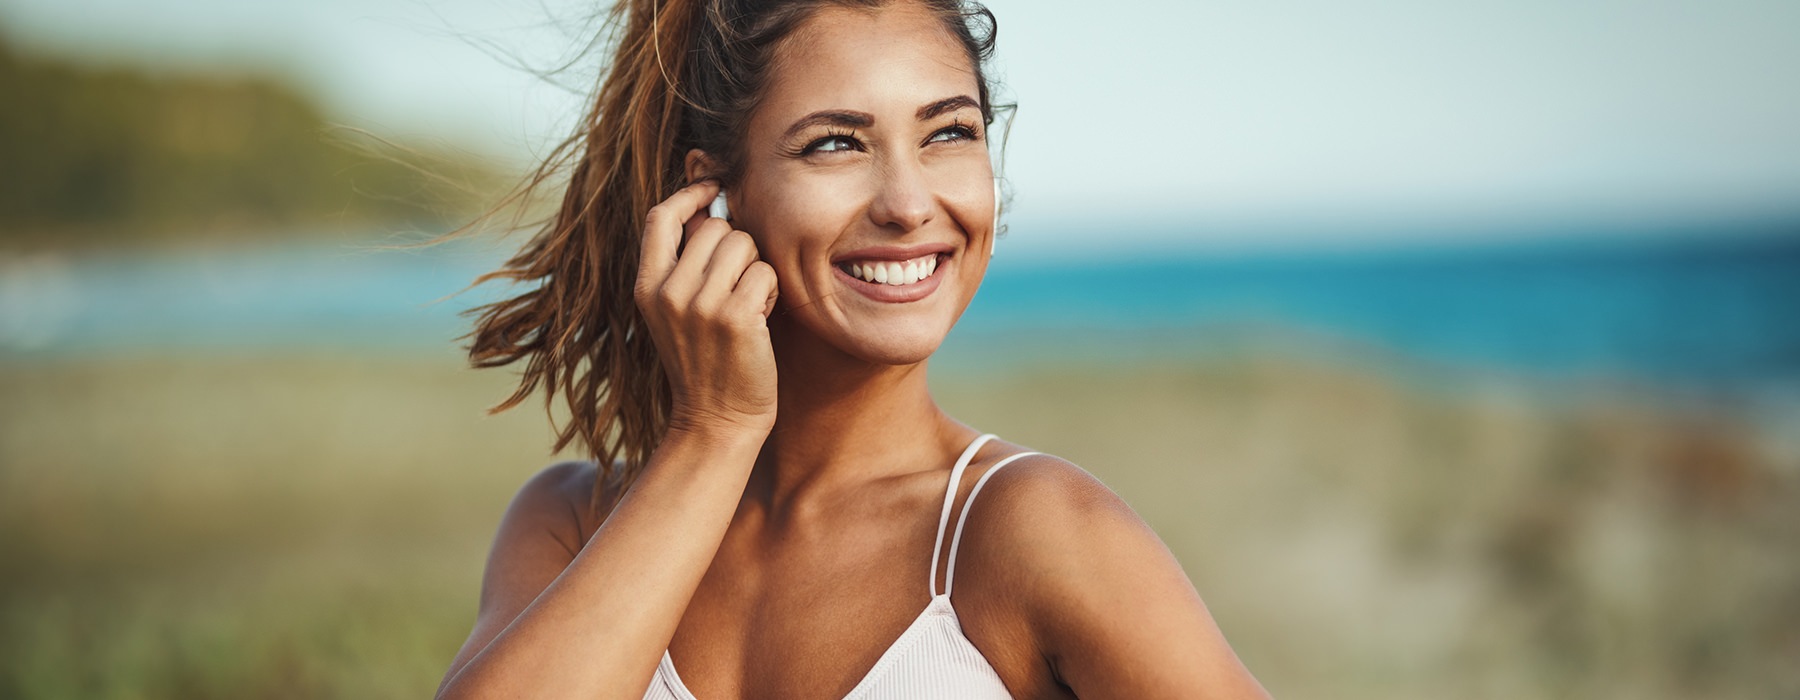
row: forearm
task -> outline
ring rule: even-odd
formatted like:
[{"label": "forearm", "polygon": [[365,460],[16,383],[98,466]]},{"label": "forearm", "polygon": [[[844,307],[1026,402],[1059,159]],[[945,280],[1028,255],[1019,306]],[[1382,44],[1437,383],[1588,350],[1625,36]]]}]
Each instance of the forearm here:
[{"label": "forearm", "polygon": [[446,684],[439,697],[638,698],[723,539],[765,435],[753,431],[673,430],[604,523],[557,579]]}]

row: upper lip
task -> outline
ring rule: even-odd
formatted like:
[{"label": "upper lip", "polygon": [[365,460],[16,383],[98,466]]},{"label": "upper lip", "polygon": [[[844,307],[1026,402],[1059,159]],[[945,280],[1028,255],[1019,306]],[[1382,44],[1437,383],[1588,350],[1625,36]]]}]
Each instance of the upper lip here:
[{"label": "upper lip", "polygon": [[945,243],[931,243],[908,246],[874,246],[846,252],[833,257],[831,261],[834,264],[871,260],[900,262],[935,254],[945,254],[954,252],[955,246]]}]

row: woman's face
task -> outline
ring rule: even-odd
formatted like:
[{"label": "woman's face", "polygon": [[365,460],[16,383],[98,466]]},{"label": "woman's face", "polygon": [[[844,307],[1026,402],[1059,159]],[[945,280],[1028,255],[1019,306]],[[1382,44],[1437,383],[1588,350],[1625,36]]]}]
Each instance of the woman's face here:
[{"label": "woman's face", "polygon": [[765,97],[746,128],[743,177],[730,196],[734,223],[755,237],[762,258],[774,268],[780,281],[781,325],[794,325],[857,358],[888,364],[915,364],[933,353],[973,297],[984,274],[994,230],[994,183],[973,67],[965,50],[928,10],[909,3],[895,3],[879,10],[823,9],[786,39],[778,51]]}]

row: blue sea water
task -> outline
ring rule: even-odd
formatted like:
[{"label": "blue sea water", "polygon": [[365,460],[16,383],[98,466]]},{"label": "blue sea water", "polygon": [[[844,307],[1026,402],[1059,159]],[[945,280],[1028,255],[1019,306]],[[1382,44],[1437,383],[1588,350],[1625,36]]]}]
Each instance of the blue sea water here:
[{"label": "blue sea water", "polygon": [[963,322],[977,337],[1016,334],[1104,353],[1136,337],[1154,337],[1165,346],[1196,349],[1248,336],[1274,336],[1276,342],[1317,344],[1319,352],[1355,348],[1405,359],[1468,367],[1485,367],[1551,378],[1606,376],[1672,383],[1736,386],[1800,381],[1800,226],[1788,232],[1665,239],[1562,240],[1325,252],[1186,257],[996,269]]},{"label": "blue sea water", "polygon": [[[1800,384],[1800,225],[1698,236],[1577,238],[1456,246],[1387,247],[1323,252],[1195,253],[1084,261],[1014,261],[998,256],[978,296],[938,356],[945,364],[975,366],[1073,356],[1104,360],[1174,359],[1257,343],[1308,346],[1323,354],[1350,348],[1411,362],[1490,369],[1552,378],[1600,376],[1723,387]],[[500,284],[455,294],[505,255],[504,248],[476,243],[405,252],[314,242],[265,247],[78,256],[22,255],[0,256],[0,356],[21,360],[77,354],[304,349],[413,352],[449,348],[466,325],[456,312],[502,295]]]}]

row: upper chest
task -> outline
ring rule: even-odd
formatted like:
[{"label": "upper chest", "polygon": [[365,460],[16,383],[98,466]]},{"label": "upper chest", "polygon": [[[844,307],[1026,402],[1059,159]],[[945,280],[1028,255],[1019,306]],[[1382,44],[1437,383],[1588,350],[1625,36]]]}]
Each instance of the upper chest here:
[{"label": "upper chest", "polygon": [[[928,504],[866,505],[854,517],[821,518],[802,527],[769,528],[753,516],[734,523],[690,602],[668,650],[680,680],[700,700],[731,698],[818,698],[838,700],[857,688],[879,663],[884,669],[921,661],[911,656],[949,653],[980,657],[1011,689],[1039,686],[1049,677],[1018,610],[995,604],[995,592],[965,582],[984,568],[980,562],[962,561],[955,600],[932,597],[931,572],[942,495]],[[940,550],[938,580],[941,593],[946,562]],[[950,548],[947,533],[941,550]]]},{"label": "upper chest", "polygon": [[848,512],[820,513],[801,522],[772,523],[754,513],[735,519],[681,619],[668,651],[684,682],[697,698],[843,698],[890,646],[915,626],[930,603],[929,576],[935,521],[878,504],[862,504],[861,517],[846,517]]}]

